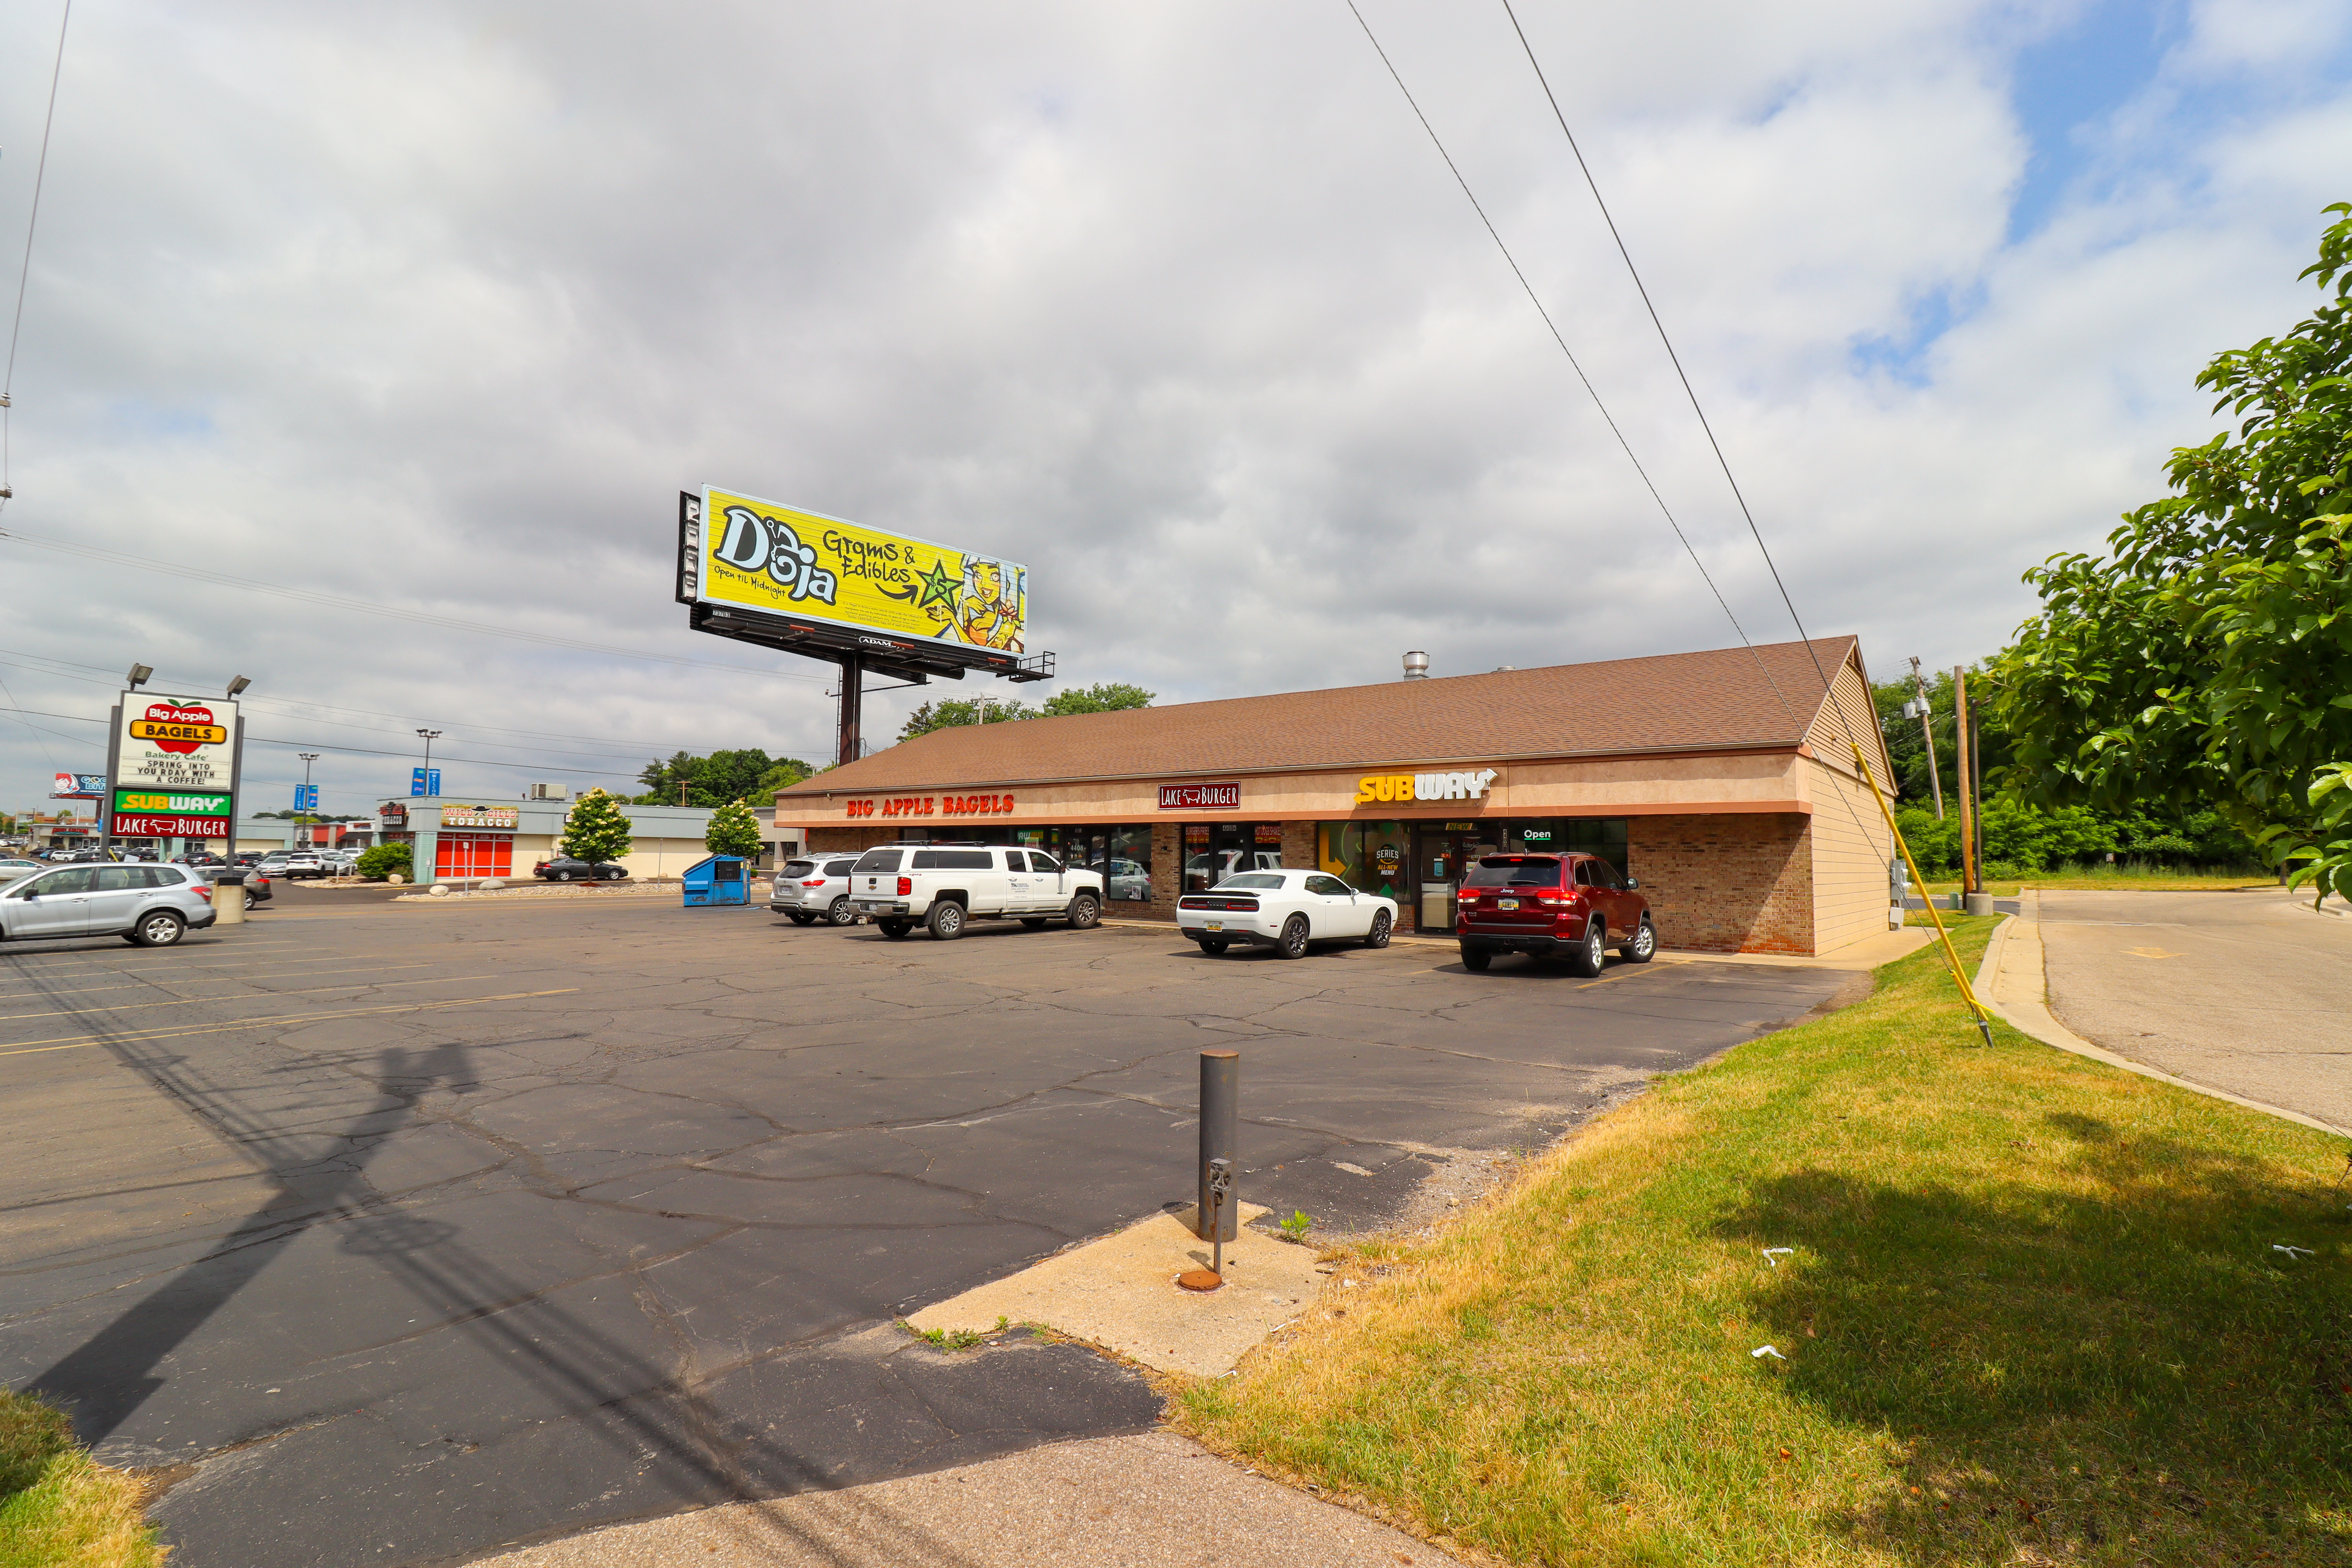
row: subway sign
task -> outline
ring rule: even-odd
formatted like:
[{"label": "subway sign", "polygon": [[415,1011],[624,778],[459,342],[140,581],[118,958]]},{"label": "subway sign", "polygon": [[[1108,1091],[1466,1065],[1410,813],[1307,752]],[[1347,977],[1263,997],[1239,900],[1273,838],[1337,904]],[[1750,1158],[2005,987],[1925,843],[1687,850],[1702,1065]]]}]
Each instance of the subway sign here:
[{"label": "subway sign", "polygon": [[193,792],[118,787],[111,792],[112,835],[132,837],[225,838],[231,837],[231,796],[226,792],[196,791]]},{"label": "subway sign", "polygon": [[112,807],[116,814],[153,813],[194,816],[227,816],[231,807],[231,796],[226,792],[183,793],[134,788],[118,788],[113,792]]},{"label": "subway sign", "polygon": [[1470,771],[1365,775],[1359,779],[1355,800],[1357,804],[1398,804],[1424,801],[1481,800],[1499,771],[1492,768]]}]

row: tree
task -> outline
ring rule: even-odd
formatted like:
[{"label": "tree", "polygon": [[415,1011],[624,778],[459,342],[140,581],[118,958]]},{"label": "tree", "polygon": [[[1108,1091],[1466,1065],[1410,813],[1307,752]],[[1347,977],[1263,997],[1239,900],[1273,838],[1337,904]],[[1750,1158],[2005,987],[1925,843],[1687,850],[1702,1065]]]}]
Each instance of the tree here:
[{"label": "tree", "polygon": [[740,799],[715,808],[706,833],[706,847],[715,855],[731,856],[747,859],[756,858],[763,845],[760,824],[745,800]]},{"label": "tree", "polygon": [[2287,334],[2218,355],[2197,378],[2240,423],[2200,446],[2176,449],[2167,470],[2172,495],[2127,513],[2104,556],[2058,555],[2027,574],[2044,607],[1993,664],[1996,704],[2017,740],[2012,784],[2029,800],[2117,809],[2139,800],[2217,808],[2329,890],[2345,891],[2352,862],[2332,861],[2315,837],[2313,783],[2352,756],[2352,516],[2342,510],[2352,461],[2352,204],[2338,204],[2308,276],[2334,295]]},{"label": "tree", "polygon": [[560,847],[564,854],[593,865],[617,861],[629,853],[634,844],[633,827],[619,801],[611,794],[600,787],[593,788],[576,801],[568,813]]},{"label": "tree", "polygon": [[635,797],[633,804],[679,805],[714,808],[728,802],[758,795],[766,777],[780,769],[800,769],[797,778],[808,776],[806,765],[786,759],[772,759],[761,749],[721,750],[702,757],[680,751],[666,762],[653,761],[641,772],[640,781],[647,786],[646,793]]},{"label": "tree", "polygon": [[1146,708],[1154,700],[1156,694],[1131,684],[1122,683],[1099,683],[1090,688],[1064,689],[1046,700],[1040,710],[1045,715],[1062,716]]},{"label": "tree", "polygon": [[899,732],[903,741],[943,728],[982,723],[984,700],[986,722],[990,724],[1050,716],[1068,716],[1149,707],[1157,694],[1129,683],[1099,683],[1089,688],[1064,689],[1034,709],[1018,700],[992,699],[942,700],[923,704],[911,714]]},{"label": "tree", "polygon": [[774,762],[760,778],[749,798],[771,805],[777,792],[813,776],[817,770],[808,763],[794,759],[785,758]]},{"label": "tree", "polygon": [[908,718],[900,732],[900,740],[909,740],[938,729],[982,723],[982,706],[985,702],[985,721],[991,724],[1021,721],[1039,716],[1039,712],[1016,700],[977,699],[940,700],[922,704]]}]

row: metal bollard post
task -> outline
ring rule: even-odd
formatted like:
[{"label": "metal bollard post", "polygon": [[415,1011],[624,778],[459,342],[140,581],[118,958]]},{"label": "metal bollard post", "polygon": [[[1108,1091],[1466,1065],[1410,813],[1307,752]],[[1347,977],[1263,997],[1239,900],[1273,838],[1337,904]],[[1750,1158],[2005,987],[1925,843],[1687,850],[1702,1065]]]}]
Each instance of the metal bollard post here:
[{"label": "metal bollard post", "polygon": [[212,899],[215,926],[243,923],[246,916],[246,888],[241,876],[234,879],[224,879],[214,884]]},{"label": "metal bollard post", "polygon": [[1224,1161],[1229,1173],[1237,1155],[1239,1053],[1232,1049],[1212,1049],[1200,1052],[1200,1122],[1196,1231],[1202,1239],[1230,1240],[1236,1237],[1236,1207],[1228,1186],[1221,1200],[1215,1189],[1214,1162]]}]

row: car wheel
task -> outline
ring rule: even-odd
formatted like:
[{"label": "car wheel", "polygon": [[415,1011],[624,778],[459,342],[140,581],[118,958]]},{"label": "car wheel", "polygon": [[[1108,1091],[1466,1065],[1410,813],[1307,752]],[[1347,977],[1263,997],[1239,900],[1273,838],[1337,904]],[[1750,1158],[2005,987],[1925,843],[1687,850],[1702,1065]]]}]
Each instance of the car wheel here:
[{"label": "car wheel", "polygon": [[177,914],[165,910],[152,910],[141,916],[131,935],[131,942],[136,945],[147,947],[163,947],[177,943],[184,933],[185,923]]},{"label": "car wheel", "polygon": [[1588,918],[1586,937],[1572,952],[1570,961],[1571,973],[1580,977],[1590,978],[1601,973],[1605,962],[1607,940],[1605,921],[1596,915]]},{"label": "car wheel", "polygon": [[1650,919],[1645,915],[1642,920],[1633,939],[1622,947],[1622,951],[1628,963],[1647,963],[1654,955],[1656,945],[1654,931]]},{"label": "car wheel", "polygon": [[1377,911],[1370,931],[1364,940],[1364,945],[1370,949],[1382,949],[1390,944],[1392,926],[1391,919],[1387,910]]},{"label": "car wheel", "polygon": [[1226,941],[1214,939],[1203,939],[1199,942],[1199,945],[1204,953],[1213,956],[1221,956],[1228,951],[1229,944]]},{"label": "car wheel", "polygon": [[962,906],[943,899],[932,906],[927,922],[929,930],[934,940],[951,941],[964,933],[966,915]]},{"label": "car wheel", "polygon": [[886,938],[896,940],[906,938],[911,931],[913,922],[904,920],[892,919],[878,921],[877,924]]},{"label": "car wheel", "polygon": [[573,879],[571,872],[567,870],[560,870],[551,874],[551,879],[560,882],[568,882]]},{"label": "car wheel", "polygon": [[1309,926],[1305,915],[1293,914],[1284,924],[1276,946],[1277,954],[1286,959],[1299,959],[1307,953],[1309,938]]},{"label": "car wheel", "polygon": [[1023,917],[1020,922],[1024,927],[1033,930],[1041,929],[1047,923],[1046,917]]},{"label": "car wheel", "polygon": [[1068,922],[1072,930],[1089,929],[1097,923],[1100,912],[1098,901],[1092,893],[1081,893],[1073,899],[1068,910]]},{"label": "car wheel", "polygon": [[816,916],[804,912],[791,912],[788,917],[796,926],[806,927],[814,923]]},{"label": "car wheel", "polygon": [[846,926],[855,922],[856,914],[846,895],[837,896],[828,908],[825,918],[835,926]]},{"label": "car wheel", "polygon": [[1466,970],[1475,973],[1487,971],[1494,956],[1488,949],[1464,944],[1461,948],[1460,954],[1463,964]]}]

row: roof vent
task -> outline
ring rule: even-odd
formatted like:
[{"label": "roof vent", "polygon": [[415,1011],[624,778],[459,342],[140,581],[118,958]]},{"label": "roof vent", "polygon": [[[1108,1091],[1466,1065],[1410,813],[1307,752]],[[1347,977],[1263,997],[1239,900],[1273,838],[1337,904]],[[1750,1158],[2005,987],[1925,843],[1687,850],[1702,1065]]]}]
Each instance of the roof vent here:
[{"label": "roof vent", "polygon": [[1424,651],[1408,651],[1403,657],[1403,679],[1427,679],[1430,662],[1429,657]]}]

